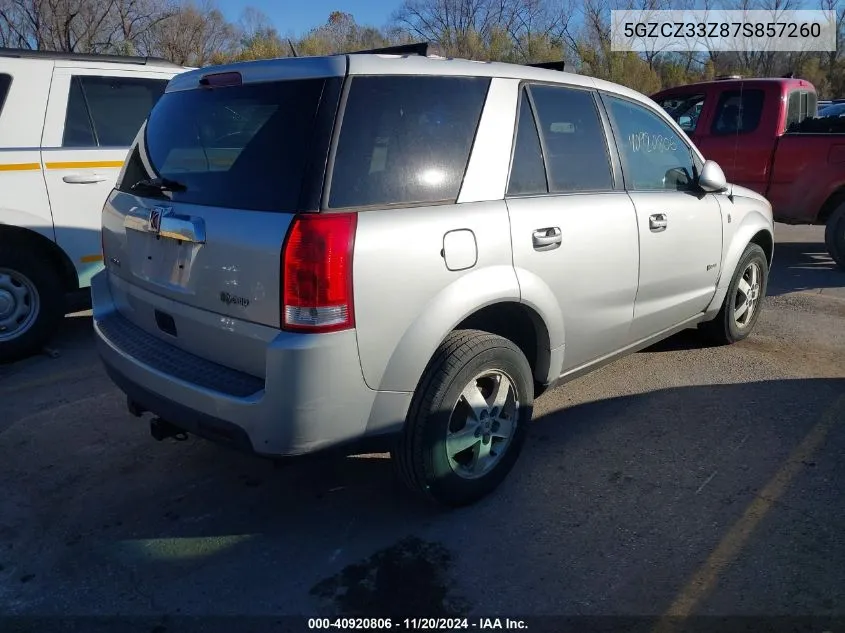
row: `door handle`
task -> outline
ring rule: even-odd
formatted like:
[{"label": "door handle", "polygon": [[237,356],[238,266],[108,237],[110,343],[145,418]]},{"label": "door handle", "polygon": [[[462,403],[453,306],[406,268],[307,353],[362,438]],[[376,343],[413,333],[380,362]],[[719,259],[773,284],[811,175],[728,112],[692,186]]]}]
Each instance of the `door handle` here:
[{"label": "door handle", "polygon": [[62,178],[65,183],[72,184],[92,184],[105,181],[107,177],[96,174],[68,174]]},{"label": "door handle", "polygon": [[559,227],[550,227],[533,231],[532,239],[534,249],[539,251],[552,250],[560,246],[562,239],[561,231]]},{"label": "door handle", "polygon": [[668,220],[666,214],[654,214],[649,216],[649,227],[652,232],[661,232],[667,229],[668,225]]}]

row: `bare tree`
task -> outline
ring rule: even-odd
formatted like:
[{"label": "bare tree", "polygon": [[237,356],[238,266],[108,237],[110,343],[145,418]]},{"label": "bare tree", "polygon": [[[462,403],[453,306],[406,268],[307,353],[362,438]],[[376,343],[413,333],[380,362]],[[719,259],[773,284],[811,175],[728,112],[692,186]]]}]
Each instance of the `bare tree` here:
[{"label": "bare tree", "polygon": [[237,30],[211,2],[207,1],[199,5],[192,3],[175,8],[172,14],[158,22],[146,32],[143,38],[145,51],[149,54],[161,56],[181,65],[190,66],[203,66],[216,61],[224,61],[234,55],[237,47]]},{"label": "bare tree", "polygon": [[133,52],[142,34],[168,15],[159,0],[0,0],[0,43],[6,46],[75,52]]}]

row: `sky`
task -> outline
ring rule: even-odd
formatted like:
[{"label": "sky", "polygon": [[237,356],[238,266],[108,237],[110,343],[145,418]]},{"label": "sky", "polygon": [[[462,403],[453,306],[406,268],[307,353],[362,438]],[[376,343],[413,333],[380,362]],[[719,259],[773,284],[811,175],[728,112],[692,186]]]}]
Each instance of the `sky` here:
[{"label": "sky", "polygon": [[[387,25],[392,15],[402,5],[402,0],[306,0],[300,5],[297,0],[212,0],[230,21],[237,21],[245,7],[252,6],[265,13],[282,36],[293,34],[299,36],[304,34],[310,29],[325,23],[330,13],[337,10],[352,14],[356,22],[360,25],[380,27]],[[793,0],[794,8],[813,9],[819,8],[818,0]],[[730,6],[730,0],[716,0],[714,6]],[[704,8],[704,0],[695,0],[696,8]]]},{"label": "sky", "polygon": [[325,23],[330,13],[337,10],[352,14],[358,24],[380,27],[388,23],[392,14],[401,4],[401,0],[305,0],[301,5],[295,0],[282,1],[278,0],[217,0],[217,4],[228,20],[236,21],[245,7],[252,6],[260,10],[269,17],[281,35],[287,35],[290,31],[299,36],[312,28]]}]

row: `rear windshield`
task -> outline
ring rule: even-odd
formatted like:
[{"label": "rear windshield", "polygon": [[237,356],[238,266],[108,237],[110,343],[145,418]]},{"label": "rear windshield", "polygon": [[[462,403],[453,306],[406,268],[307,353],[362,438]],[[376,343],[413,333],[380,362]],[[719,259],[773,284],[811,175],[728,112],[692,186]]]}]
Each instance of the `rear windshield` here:
[{"label": "rear windshield", "polygon": [[[140,148],[134,149],[119,188],[128,192],[140,179],[159,178],[175,181],[183,186],[163,194],[174,202],[263,211],[298,211],[302,185],[316,132],[316,115],[326,79],[307,79],[165,93],[151,113],[145,131],[144,148],[148,163],[156,173],[150,174],[140,159]],[[149,188],[143,188],[143,195],[149,195]]]},{"label": "rear windshield", "polygon": [[456,200],[461,185],[490,81],[486,78],[415,76],[362,76],[352,78],[343,117],[331,178],[331,186],[328,206],[332,208],[366,207],[384,205],[420,204]]}]

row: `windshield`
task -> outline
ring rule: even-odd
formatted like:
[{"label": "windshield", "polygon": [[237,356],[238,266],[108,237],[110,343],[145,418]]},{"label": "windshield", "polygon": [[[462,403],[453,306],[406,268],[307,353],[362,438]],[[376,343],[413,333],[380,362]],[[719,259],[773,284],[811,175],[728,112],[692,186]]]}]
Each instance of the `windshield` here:
[{"label": "windshield", "polygon": [[684,131],[694,131],[696,127],[703,108],[704,100],[704,95],[698,94],[692,95],[686,94],[663,98],[658,101],[659,105],[675,120]]}]

